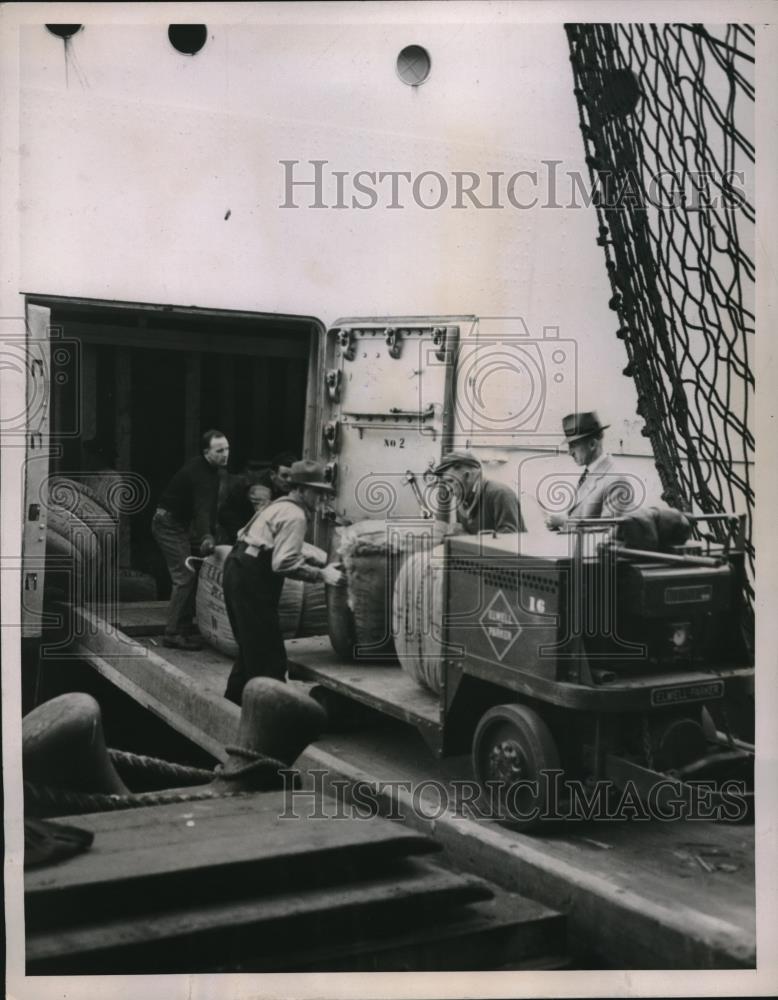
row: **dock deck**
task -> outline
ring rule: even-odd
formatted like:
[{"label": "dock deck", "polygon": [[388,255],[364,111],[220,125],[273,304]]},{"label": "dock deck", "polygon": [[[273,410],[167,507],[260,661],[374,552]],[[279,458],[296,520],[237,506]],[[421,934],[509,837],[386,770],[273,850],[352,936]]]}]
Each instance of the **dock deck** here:
[{"label": "dock deck", "polygon": [[[753,826],[701,821],[559,823],[532,834],[521,834],[498,823],[471,819],[450,808],[431,820],[412,791],[390,791],[385,804],[400,810],[407,824],[438,838],[452,864],[568,914],[570,939],[580,948],[594,950],[615,968],[754,968],[756,961]],[[73,650],[112,682],[205,749],[223,757],[221,747],[234,738],[240,713],[221,696],[232,663],[212,649],[194,653],[162,648],[153,634],[128,637],[125,632],[112,630],[96,615],[80,609],[77,614],[82,634],[73,641]],[[328,734],[300,756],[298,767],[314,781],[407,782],[412,789],[431,778],[453,792],[456,779],[472,777],[468,757],[436,760],[417,731],[405,723],[383,720],[373,730]],[[286,645],[291,663],[313,680],[317,670],[333,669],[333,657],[324,638],[289,641]],[[431,711],[418,697],[410,714]],[[380,697],[380,673],[376,673],[376,697]]]},{"label": "dock deck", "polygon": [[66,820],[95,835],[90,849],[60,864],[27,871],[25,878],[26,957],[28,974],[163,973],[230,971],[351,971],[504,967],[565,968],[564,915],[493,886],[477,876],[458,873],[436,864],[433,856],[441,847],[431,838],[379,817],[331,822],[324,816],[302,824],[286,812],[286,791],[267,791],[237,797],[146,806],[129,811],[83,814]]}]

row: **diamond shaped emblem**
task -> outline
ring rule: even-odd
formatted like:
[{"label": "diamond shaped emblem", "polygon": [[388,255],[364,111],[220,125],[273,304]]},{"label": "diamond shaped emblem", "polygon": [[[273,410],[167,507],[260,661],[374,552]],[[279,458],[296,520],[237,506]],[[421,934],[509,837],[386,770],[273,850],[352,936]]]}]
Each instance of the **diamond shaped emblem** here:
[{"label": "diamond shaped emblem", "polygon": [[479,619],[491,647],[497,659],[502,661],[523,630],[502,591],[498,591]]}]

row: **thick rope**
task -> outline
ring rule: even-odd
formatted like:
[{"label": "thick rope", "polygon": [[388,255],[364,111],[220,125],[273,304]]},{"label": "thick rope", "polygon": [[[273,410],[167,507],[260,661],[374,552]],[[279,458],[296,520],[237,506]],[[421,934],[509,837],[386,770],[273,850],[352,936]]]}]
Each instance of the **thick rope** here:
[{"label": "thick rope", "polygon": [[231,769],[225,776],[224,771],[224,765],[219,765],[216,770],[218,775],[228,780],[238,776],[243,776],[250,773],[260,776],[267,772],[275,774],[281,771],[290,769],[285,763],[244,747],[231,745],[225,748],[230,755],[244,758],[249,762],[241,767]]},{"label": "thick rope", "polygon": [[[193,786],[192,791],[171,790],[169,785],[166,789],[125,794],[89,793],[24,782],[25,812],[29,815],[40,817],[118,810],[157,805],[226,797],[281,788],[285,783],[281,772],[290,770],[285,763],[245,747],[229,746],[225,748],[230,755],[243,758],[247,763],[226,773],[222,764],[212,771],[179,765],[162,760],[109,749],[110,759],[133,767],[140,762],[139,766],[150,771],[157,776],[165,775],[172,780]],[[237,788],[231,791],[228,782],[241,779]],[[249,788],[246,779],[249,775],[251,779]],[[214,779],[218,779],[218,785],[213,785]]]},{"label": "thick rope", "polygon": [[[255,786],[248,790],[243,785],[234,791],[224,786],[203,785],[188,791],[158,791],[121,795],[79,792],[24,782],[25,814],[37,817],[58,816],[95,812],[121,810],[149,806],[219,798],[250,794],[255,791],[267,791],[283,787],[284,783],[283,777],[278,773],[278,762],[271,762],[266,758],[255,763]],[[234,775],[223,776],[226,782]]]},{"label": "thick rope", "polygon": [[61,816],[85,813],[121,810],[148,806],[226,797],[246,793],[242,790],[234,792],[203,786],[190,792],[163,791],[118,795],[77,792],[24,782],[25,814],[39,817]]},{"label": "thick rope", "polygon": [[121,776],[130,778],[142,775],[146,780],[153,779],[163,788],[206,784],[214,779],[214,771],[192,766],[183,765],[157,758],[109,748],[108,752],[112,762]]}]

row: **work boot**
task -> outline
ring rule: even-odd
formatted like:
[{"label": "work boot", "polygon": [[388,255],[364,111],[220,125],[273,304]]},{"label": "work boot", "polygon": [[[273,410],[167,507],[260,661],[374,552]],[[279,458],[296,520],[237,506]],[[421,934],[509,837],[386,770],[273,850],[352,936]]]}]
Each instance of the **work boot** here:
[{"label": "work boot", "polygon": [[203,649],[203,644],[201,640],[193,635],[171,634],[164,634],[162,641],[163,645],[170,648],[175,648],[188,651],[197,651]]}]

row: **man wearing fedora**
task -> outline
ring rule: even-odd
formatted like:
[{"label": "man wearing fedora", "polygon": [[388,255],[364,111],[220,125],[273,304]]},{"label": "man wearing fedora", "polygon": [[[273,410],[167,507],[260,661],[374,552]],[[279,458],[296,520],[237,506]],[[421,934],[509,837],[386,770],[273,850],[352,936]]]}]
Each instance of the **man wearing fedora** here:
[{"label": "man wearing fedora", "polygon": [[577,483],[572,504],[565,513],[552,513],[546,519],[546,526],[552,530],[564,530],[570,519],[618,516],[626,511],[624,505],[631,495],[631,489],[625,479],[618,476],[612,457],[603,448],[603,433],[609,425],[602,425],[595,411],[570,414],[563,418],[563,430],[570,455],[578,466],[584,468]]},{"label": "man wearing fedora", "polygon": [[484,478],[480,461],[470,451],[452,451],[447,453],[435,468],[433,474],[442,478],[454,493],[457,505],[457,519],[468,534],[476,534],[482,531],[492,531],[500,534],[526,531],[522,518],[517,495],[509,486]]},{"label": "man wearing fedora", "polygon": [[324,466],[317,461],[303,460],[292,463],[290,474],[290,492],[260,510],[238,533],[237,540],[225,562],[223,584],[226,607],[239,652],[227,684],[224,697],[240,705],[244,686],[251,677],[264,676],[285,681],[287,659],[278,614],[279,599],[285,578],[336,585],[342,579],[339,570],[317,554],[309,555],[312,549],[304,550],[304,541],[310,517],[324,496],[334,490],[326,480]]}]

